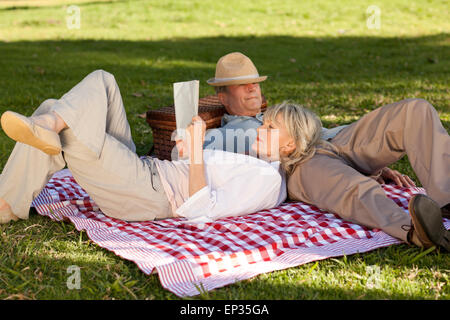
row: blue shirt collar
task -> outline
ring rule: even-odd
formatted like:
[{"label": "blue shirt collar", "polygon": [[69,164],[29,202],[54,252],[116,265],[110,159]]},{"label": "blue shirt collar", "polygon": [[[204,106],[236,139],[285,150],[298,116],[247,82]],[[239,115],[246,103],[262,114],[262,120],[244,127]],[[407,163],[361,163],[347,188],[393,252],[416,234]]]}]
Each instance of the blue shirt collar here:
[{"label": "blue shirt collar", "polygon": [[246,116],[232,115],[225,113],[223,116],[221,122],[223,123],[220,125],[224,126],[226,124],[235,120],[236,120],[256,119],[262,123],[263,121],[263,112],[261,112],[253,116]]}]

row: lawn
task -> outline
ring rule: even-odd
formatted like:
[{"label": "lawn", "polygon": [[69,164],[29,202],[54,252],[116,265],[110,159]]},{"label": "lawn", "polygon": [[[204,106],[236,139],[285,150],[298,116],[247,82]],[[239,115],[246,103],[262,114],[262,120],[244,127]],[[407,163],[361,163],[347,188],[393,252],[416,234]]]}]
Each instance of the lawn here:
[{"label": "lawn", "polygon": [[[351,123],[369,111],[388,103],[411,97],[428,99],[438,111],[445,128],[450,132],[450,24],[447,1],[356,1],[278,1],[272,0],[245,2],[234,0],[223,2],[209,0],[181,1],[154,1],[8,0],[0,2],[0,112],[15,110],[28,115],[46,98],[59,98],[92,70],[103,69],[113,73],[120,87],[138,154],[145,155],[152,145],[151,130],[139,115],[148,109],[173,104],[172,82],[196,79],[201,80],[200,95],[214,93],[205,81],[214,75],[215,64],[220,56],[233,51],[240,51],[251,57],[261,74],[270,76],[261,89],[271,105],[289,98],[309,107],[319,114],[325,127]],[[136,266],[97,246],[70,224],[55,222],[33,213],[28,220],[0,226],[0,299],[179,299],[161,287],[157,275],[146,276]],[[450,259],[448,254],[433,250],[426,251],[405,245],[398,245],[362,254],[322,261],[266,274],[200,295],[194,299],[450,299]],[[70,264],[81,267],[81,289],[69,290],[66,284]],[[0,131],[0,169],[5,164],[15,143]],[[391,167],[410,175],[419,184],[406,158]],[[379,8],[379,28],[372,28],[374,15],[365,11],[371,4]],[[80,10],[80,28],[73,29],[71,4]],[[368,281],[375,268],[377,276],[375,284]]]}]

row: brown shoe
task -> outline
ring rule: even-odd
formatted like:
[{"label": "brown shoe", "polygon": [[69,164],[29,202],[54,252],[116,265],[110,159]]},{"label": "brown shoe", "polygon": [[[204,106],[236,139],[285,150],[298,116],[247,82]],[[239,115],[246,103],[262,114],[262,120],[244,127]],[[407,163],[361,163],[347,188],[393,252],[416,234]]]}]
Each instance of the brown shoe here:
[{"label": "brown shoe", "polygon": [[442,217],[445,218],[450,219],[450,203],[445,206],[441,208]]},{"label": "brown shoe", "polygon": [[422,194],[412,196],[409,202],[409,211],[411,216],[412,222],[411,230],[408,233],[408,241],[417,244],[419,241],[425,249],[434,246],[441,247],[450,252],[450,231],[447,230],[443,224],[441,210],[438,204],[433,200],[427,196]]},{"label": "brown shoe", "polygon": [[412,228],[410,228],[408,233],[407,236],[407,243],[411,245],[415,245],[421,248],[429,248],[433,246],[435,245],[428,239],[424,239],[424,240],[420,238],[419,237],[416,231]]}]

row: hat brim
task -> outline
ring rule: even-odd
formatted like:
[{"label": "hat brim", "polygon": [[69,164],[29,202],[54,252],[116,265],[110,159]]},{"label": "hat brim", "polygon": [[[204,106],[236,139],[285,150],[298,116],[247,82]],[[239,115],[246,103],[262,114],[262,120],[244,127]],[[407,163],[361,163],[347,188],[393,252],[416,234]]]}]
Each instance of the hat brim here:
[{"label": "hat brim", "polygon": [[217,80],[214,78],[207,80],[207,83],[212,86],[222,86],[235,85],[253,83],[258,83],[266,80],[268,76],[261,76],[256,78],[242,79],[231,80],[223,81]]}]

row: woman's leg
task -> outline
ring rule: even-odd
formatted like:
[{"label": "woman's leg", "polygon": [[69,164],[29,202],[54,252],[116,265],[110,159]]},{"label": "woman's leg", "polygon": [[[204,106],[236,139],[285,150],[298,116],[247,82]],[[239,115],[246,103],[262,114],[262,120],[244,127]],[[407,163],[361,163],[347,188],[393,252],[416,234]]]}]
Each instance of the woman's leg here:
[{"label": "woman's leg", "polygon": [[99,157],[97,158],[94,153],[78,140],[71,128],[62,131],[61,138],[64,150],[64,156],[68,166],[76,181],[90,196],[106,215],[116,218],[129,221],[139,221],[169,218],[173,216],[170,204],[160,181],[157,169],[151,159],[142,159],[134,152],[111,135],[107,134]]},{"label": "woman's leg", "polygon": [[[62,154],[51,156],[38,149],[22,143],[16,143],[0,176],[0,199],[4,200],[0,202],[0,206],[3,202],[3,207],[10,208],[13,214],[19,218],[24,219],[28,218],[30,206],[33,200],[40,192],[54,173],[64,168],[65,164]],[[33,114],[35,116],[50,113],[54,100],[49,99],[43,102]],[[5,208],[4,212],[5,219],[8,213]],[[4,224],[9,221],[3,221]]]},{"label": "woman's leg", "polygon": [[52,107],[52,111],[59,115],[72,130],[78,140],[95,153],[96,157],[99,157],[107,133],[128,147],[131,151],[135,152],[136,148],[132,139],[131,130],[128,121],[118,85],[113,75],[103,70],[96,70],[88,75],[68,92],[61,97]]},{"label": "woman's leg", "polygon": [[[44,116],[54,111],[64,122],[68,128],[61,131],[60,136],[65,159],[75,178],[99,204],[100,208],[104,207],[107,214],[112,213],[115,217],[122,218],[149,220],[168,216],[170,210],[162,188],[154,188],[154,181],[158,182],[156,168],[146,165],[135,153],[135,147],[118,87],[113,75],[98,69],[86,77],[59,100],[52,100],[44,106],[37,109],[33,116]],[[65,163],[62,155],[50,156],[32,147],[18,143],[0,177],[0,197],[7,201],[16,215],[24,219],[28,218],[28,210],[32,200],[40,192],[54,172],[63,168]],[[14,182],[18,180],[29,187],[21,192]],[[129,201],[134,193],[136,200],[144,199],[145,204],[141,201]],[[22,174],[22,167],[27,172],[29,176]],[[33,182],[28,186],[28,178]],[[11,196],[8,191],[16,196]]]},{"label": "woman's leg", "polygon": [[60,135],[66,162],[75,179],[88,193],[106,215],[125,220],[151,220],[172,217],[172,212],[164,191],[160,183],[156,167],[140,158],[135,152],[136,148],[132,140],[131,132],[118,86],[113,75],[102,70],[97,70],[92,73],[55,103],[52,110],[62,118],[69,128],[62,131]]}]

